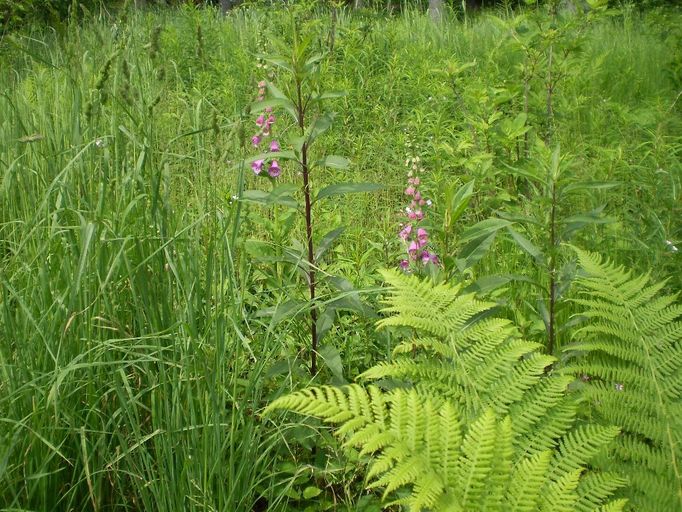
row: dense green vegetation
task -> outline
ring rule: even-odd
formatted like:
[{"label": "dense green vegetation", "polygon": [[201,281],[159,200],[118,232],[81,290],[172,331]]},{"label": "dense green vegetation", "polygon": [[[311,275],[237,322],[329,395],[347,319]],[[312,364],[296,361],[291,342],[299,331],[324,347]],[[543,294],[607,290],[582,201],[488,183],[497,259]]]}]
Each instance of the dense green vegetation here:
[{"label": "dense green vegetation", "polygon": [[[0,37],[0,510],[402,510],[676,510],[682,502],[681,458],[682,314],[675,295],[682,289],[682,51],[682,13],[671,8],[642,10],[625,3],[580,14],[535,5],[514,13],[504,1],[497,11],[434,22],[423,12],[405,8],[398,14],[305,7],[236,9],[227,14],[194,7],[83,11],[50,27],[30,24]],[[254,134],[266,139],[265,154],[252,145]]]}]

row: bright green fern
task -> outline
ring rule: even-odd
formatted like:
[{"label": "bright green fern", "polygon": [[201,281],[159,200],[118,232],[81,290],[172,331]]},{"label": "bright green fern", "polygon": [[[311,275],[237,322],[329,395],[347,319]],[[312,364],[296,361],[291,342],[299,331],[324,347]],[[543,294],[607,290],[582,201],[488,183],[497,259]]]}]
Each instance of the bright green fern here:
[{"label": "bright green fern", "polygon": [[336,432],[347,447],[357,448],[368,461],[368,488],[382,488],[388,504],[399,504],[411,511],[590,511],[623,510],[624,500],[607,502],[612,493],[626,481],[613,473],[586,471],[587,465],[618,433],[618,428],[588,424],[576,425],[576,401],[565,392],[572,377],[547,375],[547,368],[555,360],[538,352],[538,345],[524,341],[509,321],[492,317],[493,304],[477,300],[473,295],[461,294],[458,286],[433,285],[393,271],[383,274],[390,287],[385,311],[392,314],[379,325],[407,327],[413,334],[396,348],[394,360],[373,367],[363,377],[393,381],[389,392],[374,386],[319,387],[300,391],[276,400],[265,410],[286,409],[316,417],[338,426]]},{"label": "bright green fern", "polygon": [[600,461],[604,467],[630,477],[629,496],[633,510],[670,512],[682,509],[682,479],[680,475],[682,455],[682,306],[675,303],[676,297],[660,294],[665,283],[651,284],[648,275],[638,276],[595,255],[576,249],[580,263],[586,274],[578,280],[582,294],[574,301],[581,306],[587,322],[575,335],[579,341],[564,350],[577,356],[577,361],[569,369],[578,374],[586,381],[581,391],[589,402],[592,418],[606,424],[620,426],[623,431],[612,451]]}]

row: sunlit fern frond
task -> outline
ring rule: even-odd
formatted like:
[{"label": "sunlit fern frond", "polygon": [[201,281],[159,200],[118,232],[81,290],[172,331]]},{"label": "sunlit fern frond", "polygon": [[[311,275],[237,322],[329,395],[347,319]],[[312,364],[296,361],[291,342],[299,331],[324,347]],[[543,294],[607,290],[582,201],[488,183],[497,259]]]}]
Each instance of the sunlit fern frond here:
[{"label": "sunlit fern frond", "polygon": [[461,287],[429,284],[412,277],[386,271],[385,277],[389,285],[387,318],[380,322],[380,327],[407,327],[405,340],[396,347],[393,360],[380,363],[363,374],[363,378],[390,384],[388,392],[370,384],[366,389],[356,385],[339,388],[324,387],[301,391],[275,401],[265,410],[285,409],[314,416],[338,426],[335,431],[347,447],[355,447],[368,463],[369,488],[383,489],[386,506],[399,506],[411,511],[545,511],[600,510],[621,510],[624,502],[607,504],[608,496],[625,483],[623,479],[613,474],[594,474],[587,470],[591,460],[619,433],[617,428],[594,425],[575,426],[577,400],[566,392],[572,376],[546,373],[554,359],[539,352],[539,345],[521,339],[511,321],[490,317],[492,304],[477,300],[473,295],[461,295]]},{"label": "sunlit fern frond", "polygon": [[575,333],[576,342],[565,349],[577,359],[568,369],[586,381],[580,389],[591,409],[590,417],[603,423],[620,426],[624,431],[610,454],[599,459],[603,467],[630,478],[629,497],[633,510],[652,511],[682,510],[682,479],[680,473],[682,453],[682,306],[676,304],[676,297],[661,294],[664,283],[650,284],[648,275],[639,276],[594,254],[575,249],[581,266],[586,274],[577,280],[581,295],[574,301],[583,309],[580,313],[588,322]]}]

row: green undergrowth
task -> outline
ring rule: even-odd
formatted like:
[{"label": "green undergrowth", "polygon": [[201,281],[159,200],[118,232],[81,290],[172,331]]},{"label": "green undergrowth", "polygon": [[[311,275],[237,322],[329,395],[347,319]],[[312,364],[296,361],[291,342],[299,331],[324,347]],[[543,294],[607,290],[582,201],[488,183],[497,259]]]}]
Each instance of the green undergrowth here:
[{"label": "green undergrowth", "polygon": [[[304,280],[281,254],[304,239],[303,223],[285,205],[267,209],[239,200],[244,189],[266,188],[241,161],[255,153],[248,142],[254,128],[250,108],[262,73],[255,56],[274,50],[273,37],[290,38],[289,15],[279,8],[237,9],[224,18],[214,9],[185,8],[103,13],[51,28],[37,25],[0,37],[0,510],[244,510],[379,510],[380,495],[364,492],[363,474],[324,427],[309,418],[281,425],[259,415],[268,402],[311,381],[304,363],[307,334]],[[625,7],[587,23],[559,20],[553,51],[552,117],[547,117],[548,42],[540,38],[529,43],[538,53],[536,70],[524,86],[524,67],[534,56],[521,45],[534,25],[551,22],[528,11],[527,21],[483,12],[464,21],[450,17],[437,30],[423,13],[409,10],[397,15],[339,10],[330,49],[331,16],[325,11],[303,11],[298,15],[320,50],[329,50],[320,70],[321,89],[347,91],[329,105],[337,114],[332,128],[318,140],[319,152],[348,156],[349,170],[324,169],[311,178],[315,191],[335,182],[375,182],[385,186],[378,192],[337,197],[315,211],[319,226],[347,226],[325,258],[325,272],[344,279],[320,301],[344,300],[320,350],[324,365],[314,384],[344,384],[391,354],[397,333],[374,330],[381,268],[396,267],[404,251],[397,234],[403,218],[406,158],[420,157],[424,193],[434,201],[427,220],[444,267],[439,277],[488,295],[500,316],[512,318],[525,338],[547,348],[547,286],[556,291],[556,324],[569,327],[576,313],[567,300],[576,257],[562,243],[597,251],[640,272],[648,272],[670,294],[680,291],[682,116],[679,45],[682,16],[673,9],[641,12]],[[446,191],[473,181],[472,190],[455,221]],[[547,213],[553,210],[564,231],[550,239]],[[299,184],[294,167],[283,163],[282,182]],[[567,327],[550,350],[557,358],[569,337]],[[495,232],[470,230],[490,218],[498,219]],[[300,301],[297,310],[278,308],[293,298]],[[314,431],[323,433],[323,445],[315,447]],[[565,197],[552,199],[552,191],[568,189]]]}]

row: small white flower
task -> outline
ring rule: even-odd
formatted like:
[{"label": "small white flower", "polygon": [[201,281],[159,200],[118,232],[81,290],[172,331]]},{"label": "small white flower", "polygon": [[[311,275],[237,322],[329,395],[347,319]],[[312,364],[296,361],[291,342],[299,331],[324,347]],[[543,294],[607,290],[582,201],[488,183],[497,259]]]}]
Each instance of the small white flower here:
[{"label": "small white flower", "polygon": [[669,240],[666,240],[665,242],[671,252],[678,252],[678,248]]},{"label": "small white flower", "polygon": [[426,205],[430,207],[431,205],[432,207],[432,202],[430,199],[426,201]]},{"label": "small white flower", "polygon": [[238,195],[234,195],[230,198],[234,201],[236,201],[240,198],[239,197]]},{"label": "small white flower", "polygon": [[95,146],[98,148],[100,148],[104,147],[105,143],[105,141],[101,138],[99,138],[95,140]]},{"label": "small white flower", "polygon": [[405,212],[409,214],[410,212],[411,214],[413,210],[412,210],[409,206],[405,208]]}]

